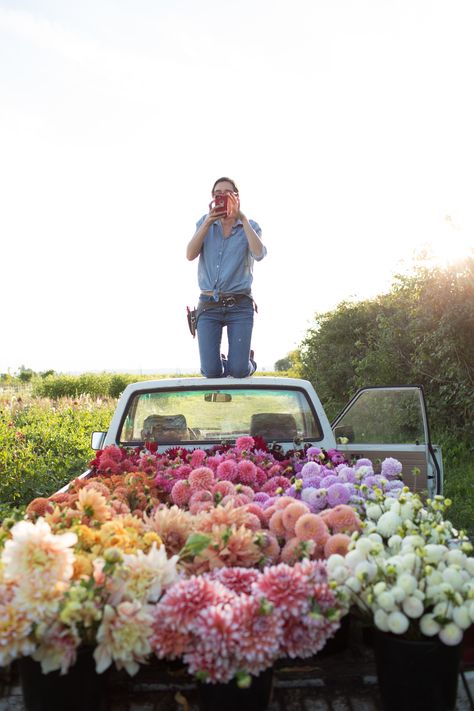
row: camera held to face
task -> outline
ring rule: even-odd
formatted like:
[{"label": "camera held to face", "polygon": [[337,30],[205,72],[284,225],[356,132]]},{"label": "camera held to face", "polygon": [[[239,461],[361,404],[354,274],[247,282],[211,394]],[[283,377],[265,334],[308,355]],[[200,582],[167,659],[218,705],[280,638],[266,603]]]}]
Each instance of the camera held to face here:
[{"label": "camera held to face", "polygon": [[215,197],[209,205],[209,209],[215,213],[213,214],[225,217],[230,217],[232,210],[232,204],[229,198],[229,194],[222,194]]}]

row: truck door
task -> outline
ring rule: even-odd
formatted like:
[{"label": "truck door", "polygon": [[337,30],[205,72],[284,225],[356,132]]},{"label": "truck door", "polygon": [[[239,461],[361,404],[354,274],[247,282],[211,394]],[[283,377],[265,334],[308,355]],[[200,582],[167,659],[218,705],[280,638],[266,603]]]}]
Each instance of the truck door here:
[{"label": "truck door", "polygon": [[403,464],[403,480],[411,490],[430,497],[443,492],[443,475],[441,449],[431,443],[429,427],[424,394],[421,386],[366,387],[359,390],[331,424],[337,444],[337,449],[350,458],[370,458],[376,470],[387,456],[397,459]]}]

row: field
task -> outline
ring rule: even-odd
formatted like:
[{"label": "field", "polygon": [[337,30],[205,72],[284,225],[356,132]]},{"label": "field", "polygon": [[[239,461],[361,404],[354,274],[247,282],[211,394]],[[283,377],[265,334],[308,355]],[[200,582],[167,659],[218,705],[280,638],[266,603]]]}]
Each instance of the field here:
[{"label": "field", "polygon": [[[90,446],[92,432],[106,430],[116,405],[116,397],[87,395],[53,398],[36,396],[30,389],[0,393],[0,520],[15,510],[19,512],[35,497],[49,495],[86,469],[94,454]],[[474,467],[470,445],[452,439],[442,441],[445,470],[445,495],[452,499],[451,519],[456,526],[474,535]]]}]

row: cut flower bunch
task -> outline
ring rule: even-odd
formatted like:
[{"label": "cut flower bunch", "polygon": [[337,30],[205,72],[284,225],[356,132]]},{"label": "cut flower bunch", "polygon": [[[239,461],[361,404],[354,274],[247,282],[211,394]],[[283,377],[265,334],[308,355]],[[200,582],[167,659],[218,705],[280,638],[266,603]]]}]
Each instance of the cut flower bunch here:
[{"label": "cut flower bunch", "polygon": [[451,502],[439,495],[423,504],[418,494],[405,489],[398,499],[380,497],[379,501],[367,502],[365,506],[365,521],[362,532],[354,534],[346,556],[334,555],[327,560],[329,578],[337,585],[344,586],[350,596],[351,603],[363,618],[380,630],[410,639],[422,639],[438,636],[441,642],[447,645],[456,645],[461,642],[465,631],[474,623],[474,569],[473,546],[464,536],[462,532],[458,533],[444,517]]},{"label": "cut flower bunch", "polygon": [[[177,565],[178,556],[168,557],[157,536],[142,531],[141,540],[137,527],[131,537],[135,541],[134,552],[127,553],[128,527],[133,527],[135,522],[122,520],[116,524],[116,537],[110,546],[99,544],[100,553],[89,557],[82,551],[84,531],[54,534],[47,522],[40,518],[35,522],[21,521],[13,525],[4,544],[0,560],[0,666],[5,666],[20,656],[30,656],[41,662],[42,672],[60,670],[64,674],[75,663],[78,649],[82,645],[93,646],[97,671],[102,672],[114,662],[118,669],[124,668],[131,674],[135,673],[151,652],[150,644],[153,606],[168,587],[178,580]],[[89,534],[100,538],[100,531],[96,529]]]}]

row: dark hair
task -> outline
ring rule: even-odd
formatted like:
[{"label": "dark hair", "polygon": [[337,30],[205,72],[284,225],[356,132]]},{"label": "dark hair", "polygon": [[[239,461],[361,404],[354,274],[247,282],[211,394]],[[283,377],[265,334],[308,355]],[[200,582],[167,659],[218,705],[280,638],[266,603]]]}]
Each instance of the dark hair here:
[{"label": "dark hair", "polygon": [[234,181],[228,177],[223,176],[225,177],[221,177],[217,180],[215,182],[212,188],[212,193],[213,195],[216,186],[219,182],[223,182],[224,181],[229,182],[233,186],[234,192],[238,194],[240,192],[239,191]]}]

